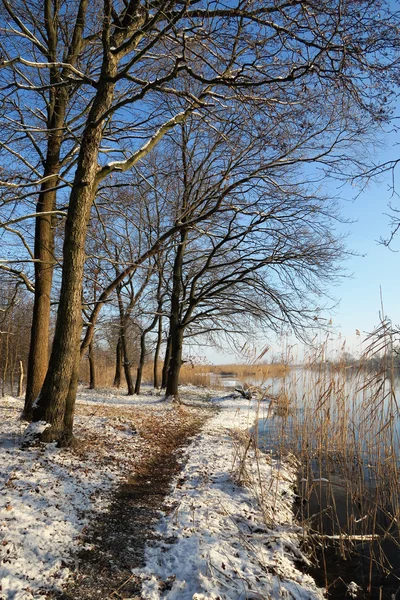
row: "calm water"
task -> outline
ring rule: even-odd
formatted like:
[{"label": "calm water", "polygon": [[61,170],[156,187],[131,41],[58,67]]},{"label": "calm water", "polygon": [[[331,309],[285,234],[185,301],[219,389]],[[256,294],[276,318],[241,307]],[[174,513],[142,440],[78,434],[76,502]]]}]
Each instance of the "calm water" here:
[{"label": "calm water", "polygon": [[[265,401],[260,404],[260,418],[253,429],[259,448],[277,454],[289,450],[301,459],[299,470],[297,516],[324,545],[317,550],[319,566],[311,572],[320,585],[329,585],[329,598],[344,599],[347,589],[344,582],[354,581],[364,589],[357,597],[387,600],[400,599],[400,549],[399,527],[395,521],[399,516],[399,485],[392,472],[399,463],[399,446],[400,420],[396,396],[400,388],[399,379],[392,385],[389,380],[365,374],[320,372],[296,370],[284,379],[263,382],[266,397],[273,397],[272,403]],[[343,537],[343,533],[353,537],[374,534],[379,537],[379,541],[354,540],[344,548],[338,541],[328,541],[327,536]],[[393,483],[385,490],[385,472]]]}]

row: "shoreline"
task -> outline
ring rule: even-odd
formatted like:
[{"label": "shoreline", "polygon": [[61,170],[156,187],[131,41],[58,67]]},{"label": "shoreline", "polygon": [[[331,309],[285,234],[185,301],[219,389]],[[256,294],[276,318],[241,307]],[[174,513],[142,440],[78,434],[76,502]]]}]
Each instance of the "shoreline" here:
[{"label": "shoreline", "polygon": [[[142,597],[147,600],[205,600],[251,598],[293,598],[315,600],[325,598],[323,592],[309,575],[303,573],[299,565],[307,566],[309,562],[299,547],[304,532],[295,524],[292,508],[295,495],[293,489],[296,479],[296,464],[284,464],[249,446],[247,432],[257,415],[257,402],[228,398],[211,401],[220,409],[218,414],[208,421],[187,449],[188,460],[167,501],[173,512],[162,516],[157,526],[160,537],[159,542],[146,549],[146,567],[138,574],[143,580]],[[174,539],[172,544],[165,544],[164,539]]]}]

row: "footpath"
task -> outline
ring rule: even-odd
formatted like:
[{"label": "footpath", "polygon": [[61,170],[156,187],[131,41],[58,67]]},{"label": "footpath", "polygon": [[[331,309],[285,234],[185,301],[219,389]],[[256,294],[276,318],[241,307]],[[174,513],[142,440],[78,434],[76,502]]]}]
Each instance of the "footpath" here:
[{"label": "footpath", "polygon": [[308,561],[300,549],[304,531],[294,522],[292,508],[295,497],[296,463],[288,456],[284,464],[258,451],[248,433],[262,409],[257,402],[231,396],[208,398],[206,391],[188,387],[180,392],[185,404],[180,409],[165,403],[151,390],[138,397],[129,397],[106,390],[95,392],[80,391],[77,405],[76,434],[82,441],[74,452],[58,449],[52,444],[27,450],[19,449],[25,425],[18,419],[23,401],[8,397],[0,400],[0,600],[88,599],[173,600],[229,600],[289,598],[303,600],[318,600],[324,598],[323,592],[306,572]]}]

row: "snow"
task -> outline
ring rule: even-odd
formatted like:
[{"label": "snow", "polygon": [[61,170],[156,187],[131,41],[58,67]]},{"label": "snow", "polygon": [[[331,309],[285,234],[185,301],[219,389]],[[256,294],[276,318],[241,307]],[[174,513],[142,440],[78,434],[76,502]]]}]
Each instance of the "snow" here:
[{"label": "snow", "polygon": [[356,598],[361,588],[354,582],[350,582],[347,587],[347,594],[352,598]]},{"label": "snow", "polygon": [[167,501],[167,510],[157,526],[158,542],[146,548],[146,568],[133,572],[143,578],[142,597],[147,600],[213,600],[285,598],[322,599],[324,595],[311,577],[302,573],[298,565],[309,563],[299,548],[302,532],[293,519],[292,506],[294,499],[293,485],[296,477],[294,459],[284,465],[253,448],[243,454],[247,446],[247,438],[243,434],[254,422],[258,409],[257,402],[228,398],[214,401],[221,410],[195,439],[187,450],[187,462]]},{"label": "snow", "polygon": [[[94,415],[85,418],[77,417],[77,434],[99,439],[112,436],[114,460],[109,459],[107,448],[97,445],[92,453],[89,448],[85,456],[56,448],[54,444],[47,444],[37,448],[21,449],[26,424],[18,420],[24,403],[20,400],[8,397],[0,400],[0,600],[24,600],[45,598],[46,589],[60,589],[70,575],[71,551],[79,542],[79,537],[89,520],[107,508],[110,500],[110,491],[123,476],[132,469],[128,456],[131,452],[142,453],[138,437],[126,424],[122,425],[115,420]],[[36,433],[46,425],[42,424],[37,427],[29,426],[29,431]]]},{"label": "snow", "polygon": [[[255,400],[227,397],[211,401],[218,410],[186,450],[186,463],[173,485],[157,527],[157,539],[146,550],[144,568],[134,572],[142,578],[142,598],[150,600],[216,600],[284,598],[316,600],[324,598],[323,593],[302,569],[308,560],[299,549],[303,533],[294,521],[292,511],[296,465],[290,457],[282,464],[248,445],[247,431],[254,423],[258,408]],[[50,589],[60,590],[71,576],[74,559],[86,526],[109,506],[113,492],[146,454],[146,444],[139,432],[148,415],[164,419],[174,415],[175,408],[161,401],[155,392],[132,398],[107,390],[96,392],[80,391],[77,404],[76,435],[87,441],[78,452],[56,448],[53,443],[27,449],[20,449],[26,425],[19,420],[23,400],[8,397],[0,400],[0,600],[43,600]],[[207,393],[196,388],[187,387],[180,390],[181,399],[202,402]]]},{"label": "snow", "polygon": [[24,432],[22,440],[22,446],[26,445],[30,445],[34,440],[39,438],[40,434],[44,431],[50,427],[50,424],[43,421],[36,421],[38,422],[33,422],[28,425]]}]

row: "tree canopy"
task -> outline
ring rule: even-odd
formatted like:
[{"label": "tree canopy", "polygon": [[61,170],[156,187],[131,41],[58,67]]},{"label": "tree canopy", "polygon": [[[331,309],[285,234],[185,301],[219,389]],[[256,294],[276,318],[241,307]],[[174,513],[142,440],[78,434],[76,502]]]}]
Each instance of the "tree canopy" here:
[{"label": "tree canopy", "polygon": [[[322,0],[215,1],[67,0],[1,0],[0,87],[2,91],[0,160],[1,218],[4,237],[12,249],[0,265],[35,293],[25,416],[50,423],[46,437],[70,444],[82,338],[82,301],[88,254],[96,252],[87,231],[123,225],[125,217],[135,224],[130,257],[106,257],[109,248],[101,250],[101,260],[109,261],[102,291],[98,290],[83,315],[89,321],[82,347],[89,345],[101,306],[110,301],[133,273],[137,277],[156,256],[175,255],[165,262],[160,285],[170,294],[170,302],[153,302],[153,317],[168,318],[171,331],[186,319],[194,332],[194,318],[228,323],[230,287],[235,288],[237,313],[252,314],[271,327],[278,318],[297,328],[308,318],[311,305],[304,299],[320,293],[342,250],[333,229],[334,209],[321,186],[326,176],[357,174],[368,166],[368,143],[379,128],[389,120],[398,79],[399,16],[389,2]],[[47,348],[51,303],[58,305],[51,354]],[[181,350],[170,350],[179,375]]]}]

